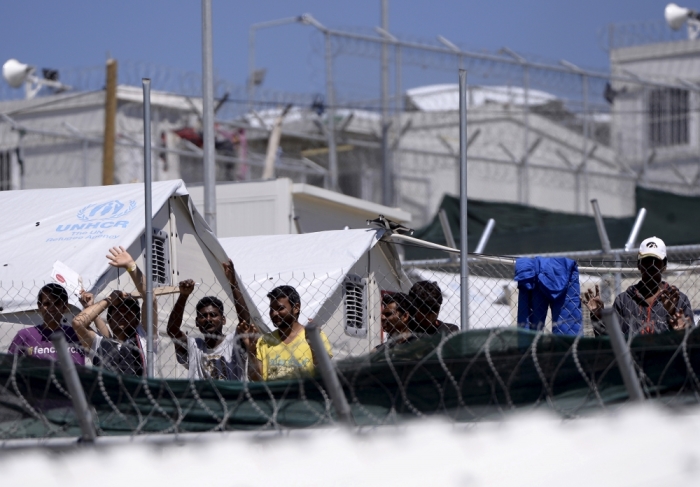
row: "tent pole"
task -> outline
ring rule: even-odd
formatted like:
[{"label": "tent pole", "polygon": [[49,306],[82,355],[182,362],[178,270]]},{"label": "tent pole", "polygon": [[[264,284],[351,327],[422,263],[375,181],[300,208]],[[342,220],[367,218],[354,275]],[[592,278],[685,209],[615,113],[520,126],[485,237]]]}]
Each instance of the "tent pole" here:
[{"label": "tent pole", "polygon": [[143,105],[144,149],[144,182],[145,204],[145,243],[144,247],[146,284],[146,294],[144,298],[145,317],[147,330],[147,374],[149,378],[154,377],[153,314],[152,247],[153,230],[152,225],[152,179],[151,156],[151,132],[150,79],[142,78],[144,104]]},{"label": "tent pole", "polygon": [[466,107],[467,99],[466,84],[467,86],[466,70],[460,68],[459,73],[459,122],[460,132],[459,136],[460,146],[460,153],[459,157],[460,163],[460,295],[461,317],[460,328],[462,331],[469,329],[469,292],[468,251],[467,247],[468,239],[467,224],[468,220],[467,213],[467,138],[466,134],[467,126],[467,111]]}]

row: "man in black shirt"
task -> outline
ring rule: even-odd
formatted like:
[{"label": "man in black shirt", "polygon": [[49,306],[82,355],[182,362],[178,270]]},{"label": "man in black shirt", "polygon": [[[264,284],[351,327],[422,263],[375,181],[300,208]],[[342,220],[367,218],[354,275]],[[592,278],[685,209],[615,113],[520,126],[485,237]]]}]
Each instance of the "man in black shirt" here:
[{"label": "man in black shirt", "polygon": [[432,281],[419,281],[414,284],[409,292],[409,296],[412,302],[414,310],[413,315],[412,331],[416,333],[432,335],[440,333],[445,334],[455,333],[460,330],[458,326],[440,321],[438,317],[443,300],[443,297],[437,282]]}]

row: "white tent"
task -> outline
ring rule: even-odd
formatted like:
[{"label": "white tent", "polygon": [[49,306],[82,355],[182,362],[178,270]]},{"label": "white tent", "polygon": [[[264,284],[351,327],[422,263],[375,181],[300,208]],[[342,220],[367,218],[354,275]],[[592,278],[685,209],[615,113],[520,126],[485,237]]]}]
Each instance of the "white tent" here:
[{"label": "white tent", "polygon": [[[381,290],[406,291],[410,286],[410,282],[401,269],[393,244],[380,240],[384,231],[375,229],[358,229],[320,232],[296,235],[274,235],[220,239],[222,246],[233,261],[235,268],[264,322],[269,328],[274,329],[268,315],[269,309],[268,292],[280,285],[292,285],[299,292],[301,300],[300,323],[305,324],[310,318],[322,324],[338,356],[365,353],[381,341],[380,320]],[[347,327],[348,288],[358,289],[366,327],[366,334],[356,333]]]},{"label": "white tent", "polygon": [[[36,306],[38,290],[49,281],[67,284],[57,277],[57,268],[67,268],[81,276],[84,289],[103,296],[115,289],[133,291],[133,285],[124,271],[110,267],[106,255],[111,246],[124,246],[144,270],[145,214],[143,184],[0,192],[0,206],[5,210],[0,217],[0,308],[0,350],[4,351],[20,325],[40,322]],[[221,263],[227,260],[224,250],[192,203],[184,183],[180,180],[153,183],[152,218],[154,233],[154,287],[177,285],[180,279],[193,278],[201,285],[192,298],[204,293],[216,295],[222,299],[229,315],[235,314],[231,293]],[[171,346],[161,347],[160,364],[162,375],[171,376],[181,373],[175,364]],[[163,325],[172,307],[173,295],[159,297],[159,321]],[[190,302],[186,312],[185,327],[192,329],[194,305]],[[77,297],[71,296],[72,305],[78,306]],[[234,326],[237,320],[229,318],[229,326]],[[160,335],[164,335],[165,327],[160,326]]]}]

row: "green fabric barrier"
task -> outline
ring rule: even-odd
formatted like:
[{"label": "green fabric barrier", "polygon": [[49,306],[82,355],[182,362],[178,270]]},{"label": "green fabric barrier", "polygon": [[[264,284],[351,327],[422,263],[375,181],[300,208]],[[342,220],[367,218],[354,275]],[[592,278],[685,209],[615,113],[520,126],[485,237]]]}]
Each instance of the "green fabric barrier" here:
[{"label": "green fabric barrier", "polygon": [[[474,250],[489,218],[496,219],[496,225],[485,252],[492,255],[538,254],[553,252],[599,250],[601,246],[593,217],[550,211],[513,203],[500,203],[468,200],[468,247],[470,251]],[[637,187],[636,192],[636,208],[647,208],[647,215],[640,234],[643,237],[655,235],[663,239],[669,245],[700,244],[700,227],[695,222],[700,211],[700,198],[680,195]],[[634,222],[634,217],[624,218],[603,218],[613,248],[623,248]],[[459,198],[445,194],[439,208],[446,211],[451,230],[458,246],[460,241],[459,222]],[[446,241],[437,214],[428,225],[416,230],[413,237],[445,245]],[[446,257],[444,253],[423,248],[406,246],[406,256],[407,260],[414,260]]]},{"label": "green fabric barrier", "polygon": [[[627,396],[607,338],[581,338],[574,345],[575,337],[539,335],[529,331],[509,328],[500,330],[478,330],[457,334],[441,344],[440,337],[423,339],[372,355],[339,361],[337,365],[356,422],[361,425],[391,424],[426,415],[446,415],[458,422],[496,418],[513,409],[549,408],[564,416],[573,416],[625,400]],[[100,435],[113,435],[311,427],[331,423],[334,413],[318,378],[257,383],[174,380],[145,380],[130,376],[118,376],[79,366],[78,371],[89,402],[97,412]],[[57,385],[63,384],[60,372],[49,362],[31,358],[20,358],[13,366],[14,356],[0,356],[0,439],[35,437],[78,436],[78,427],[68,399]],[[633,355],[644,373],[644,385],[648,393],[661,398],[672,398],[679,403],[695,401],[695,373],[686,365],[685,356],[693,371],[700,370],[700,332],[696,329],[688,335],[684,354],[681,345],[685,335],[681,332],[635,338],[632,344]]]}]

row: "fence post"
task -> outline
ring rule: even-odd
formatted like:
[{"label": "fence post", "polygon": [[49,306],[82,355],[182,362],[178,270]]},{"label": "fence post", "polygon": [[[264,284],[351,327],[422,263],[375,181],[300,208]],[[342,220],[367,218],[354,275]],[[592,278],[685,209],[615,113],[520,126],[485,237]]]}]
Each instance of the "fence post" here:
[{"label": "fence post", "polygon": [[594,216],[597,229],[601,243],[602,249],[605,254],[611,254],[612,252],[610,241],[607,233],[602,215],[599,206],[597,199],[593,199],[590,201],[593,208]]},{"label": "fence post", "polygon": [[485,228],[481,236],[476,249],[474,252],[476,254],[483,254],[484,251],[489,240],[496,223],[494,219],[489,219]]},{"label": "fence post", "polygon": [[155,360],[154,348],[153,311],[152,240],[153,236],[152,225],[152,200],[151,145],[150,79],[142,78],[144,105],[143,117],[144,133],[144,187],[145,209],[145,232],[144,249],[146,288],[143,304],[145,315],[147,331],[147,376],[150,378],[154,377],[154,366]]},{"label": "fence post", "polygon": [[317,362],[317,366],[320,371],[323,382],[330,396],[337,415],[340,422],[346,425],[353,425],[353,420],[349,404],[342,388],[334,367],[323,343],[320,333],[320,327],[318,324],[308,323],[305,328],[305,332],[308,338],[311,349]]},{"label": "fence post", "polygon": [[468,144],[467,139],[467,97],[466,86],[467,88],[466,70],[459,69],[459,129],[460,153],[459,157],[460,165],[460,318],[461,316],[460,329],[465,330],[469,329],[469,291],[468,286],[469,282],[468,259],[468,231],[467,227],[468,221],[468,203],[467,184],[468,180],[467,167],[467,148]]},{"label": "fence post", "polygon": [[613,308],[602,309],[602,319],[611,342],[616,359],[624,384],[631,401],[643,401],[645,398],[635,369],[630,350],[626,342],[618,321],[617,314]]},{"label": "fence post", "polygon": [[625,251],[631,251],[634,247],[639,233],[642,225],[645,219],[646,213],[647,213],[645,208],[641,208],[639,211],[636,219],[627,241],[625,245]]},{"label": "fence post", "polygon": [[88,406],[87,400],[83,389],[78,377],[76,369],[69,351],[67,342],[63,332],[59,331],[52,334],[50,338],[58,356],[58,362],[64,379],[68,388],[73,406],[82,434],[81,441],[86,442],[94,442],[97,436],[92,414]]}]

